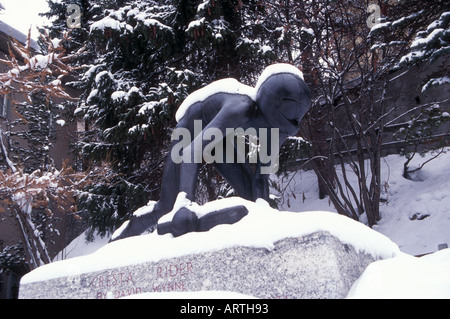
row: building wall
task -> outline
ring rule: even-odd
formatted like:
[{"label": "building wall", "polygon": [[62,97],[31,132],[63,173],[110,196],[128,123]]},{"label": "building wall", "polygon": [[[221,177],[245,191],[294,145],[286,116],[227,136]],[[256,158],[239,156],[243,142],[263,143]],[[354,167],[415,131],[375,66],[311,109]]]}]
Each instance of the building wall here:
[{"label": "building wall", "polygon": [[[446,111],[450,113],[450,85],[448,84],[430,88],[421,93],[422,86],[440,70],[446,69],[450,69],[450,61],[445,58],[441,58],[431,65],[428,63],[399,70],[389,75],[390,81],[387,87],[384,104],[386,116],[382,118],[385,124],[396,119],[394,123],[384,127],[384,131],[382,147],[383,156],[391,154],[398,154],[402,148],[411,149],[404,142],[396,140],[393,135],[396,132],[411,119],[413,115],[417,115],[419,111],[407,113],[410,110],[421,105],[428,107],[438,102],[442,111]],[[352,131],[348,122],[348,118],[344,107],[336,110],[336,122],[350,150],[356,151],[357,145],[356,139]],[[438,129],[433,132],[433,136],[445,136],[450,137],[450,123],[448,122],[441,125]],[[381,98],[382,82],[378,87],[374,87],[375,96],[374,100]],[[354,104],[357,110],[360,104]],[[360,89],[355,85],[355,91]],[[332,136],[331,130],[327,135]],[[375,107],[380,107],[378,102]],[[301,162],[308,159],[302,159]]]},{"label": "building wall", "polygon": [[[9,103],[4,104],[4,97],[0,95],[0,127],[3,133],[2,137],[8,156],[15,164],[26,165],[26,161],[21,156],[21,154],[16,154],[12,151],[13,147],[19,145],[25,148],[29,148],[30,146],[28,141],[13,134],[9,134],[19,130],[28,131],[28,124],[22,124],[12,127],[11,122],[19,118]],[[75,141],[76,135],[77,123],[66,121],[64,127],[54,122],[55,138],[52,142],[53,147],[50,149],[49,154],[57,169],[62,167],[63,162],[68,161],[69,165],[74,163],[74,158],[70,151],[70,144]],[[0,208],[0,252],[7,247],[18,243],[23,240],[19,230],[18,222],[12,215],[9,207],[4,206]],[[61,235],[50,239],[52,241],[47,244],[51,259],[68,244],[75,234],[67,227],[74,227],[74,222],[73,217],[68,215],[67,212],[56,212],[55,216],[61,219],[55,225]],[[9,272],[0,274],[0,299],[5,298],[17,297],[18,280],[29,269],[20,269],[15,272]],[[9,56],[8,49],[9,33],[1,32],[9,29],[4,23],[0,21],[0,58],[4,59]],[[3,152],[0,151],[0,169],[4,170],[8,167]],[[24,97],[16,93],[12,93],[8,98],[21,102],[25,101]],[[75,98],[79,94],[74,90],[68,89],[68,93]],[[7,72],[7,66],[0,64],[0,72]],[[20,38],[26,37],[20,35],[17,30],[12,33]],[[65,102],[62,100],[54,100],[55,104]]]}]

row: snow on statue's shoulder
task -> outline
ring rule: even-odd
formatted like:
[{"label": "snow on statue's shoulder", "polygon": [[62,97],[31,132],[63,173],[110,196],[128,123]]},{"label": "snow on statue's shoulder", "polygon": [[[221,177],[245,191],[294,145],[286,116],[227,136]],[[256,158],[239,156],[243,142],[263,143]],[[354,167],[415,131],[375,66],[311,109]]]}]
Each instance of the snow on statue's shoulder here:
[{"label": "snow on statue's shoulder", "polygon": [[194,92],[188,96],[180,106],[176,114],[176,121],[179,122],[183,117],[190,106],[198,102],[202,102],[214,94],[221,93],[240,94],[249,96],[252,100],[256,101],[256,95],[260,86],[272,75],[283,73],[289,73],[297,76],[303,80],[303,74],[299,69],[292,65],[283,63],[277,63],[269,66],[265,69],[259,78],[255,88],[249,86],[241,83],[233,78],[229,78],[218,80]]},{"label": "snow on statue's shoulder", "polygon": [[195,103],[204,101],[209,97],[215,94],[220,93],[238,94],[247,95],[255,101],[254,88],[243,84],[233,78],[227,78],[215,81],[204,87],[190,94],[183,102],[178,109],[176,115],[176,121],[179,122],[184,116],[188,108]]}]

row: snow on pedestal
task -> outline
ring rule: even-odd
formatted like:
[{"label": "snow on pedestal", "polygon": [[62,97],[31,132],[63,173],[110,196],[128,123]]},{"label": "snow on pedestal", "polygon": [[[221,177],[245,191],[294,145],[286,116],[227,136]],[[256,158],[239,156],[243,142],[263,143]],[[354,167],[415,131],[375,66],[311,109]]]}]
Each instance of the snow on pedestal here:
[{"label": "snow on pedestal", "polygon": [[343,298],[368,265],[376,260],[394,257],[400,253],[398,247],[385,236],[349,218],[331,212],[307,212],[301,213],[283,212],[270,208],[264,201],[255,203],[238,198],[229,198],[202,205],[204,210],[243,205],[248,208],[249,214],[236,224],[216,226],[208,232],[191,233],[175,238],[170,235],[159,236],[155,233],[112,242],[90,255],[52,263],[34,270],[21,279],[19,298],[118,298],[136,294],[150,293],[214,291],[226,291],[259,298]]}]

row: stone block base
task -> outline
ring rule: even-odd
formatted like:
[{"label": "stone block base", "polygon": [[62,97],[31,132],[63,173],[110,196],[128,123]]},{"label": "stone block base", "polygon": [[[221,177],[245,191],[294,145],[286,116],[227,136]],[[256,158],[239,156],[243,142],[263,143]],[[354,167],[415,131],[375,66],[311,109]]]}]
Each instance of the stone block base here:
[{"label": "stone block base", "polygon": [[353,283],[360,277],[365,268],[375,259],[371,255],[357,251],[351,245],[342,243],[327,231],[321,231],[295,238],[286,238],[276,242],[273,249],[242,247],[232,247],[219,250],[150,262],[60,278],[26,283],[20,286],[20,298],[122,298],[130,295],[153,292],[204,291],[229,291],[259,298],[345,298]]}]

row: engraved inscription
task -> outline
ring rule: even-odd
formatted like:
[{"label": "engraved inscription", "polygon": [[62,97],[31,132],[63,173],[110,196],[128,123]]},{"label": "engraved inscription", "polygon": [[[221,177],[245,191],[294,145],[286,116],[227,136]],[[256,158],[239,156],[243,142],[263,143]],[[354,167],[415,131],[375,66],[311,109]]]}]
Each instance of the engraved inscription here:
[{"label": "engraved inscription", "polygon": [[165,266],[158,266],[156,269],[156,282],[153,283],[153,287],[152,291],[155,292],[182,291],[187,291],[186,280],[187,276],[188,276],[194,272],[193,268],[193,264],[190,262],[182,262],[180,263],[167,265]]},{"label": "engraved inscription", "polygon": [[90,279],[89,286],[97,290],[96,295],[96,299],[119,298],[135,294],[141,293],[142,291],[141,287],[137,287],[134,278],[134,272],[116,272],[114,273],[98,275]]}]

